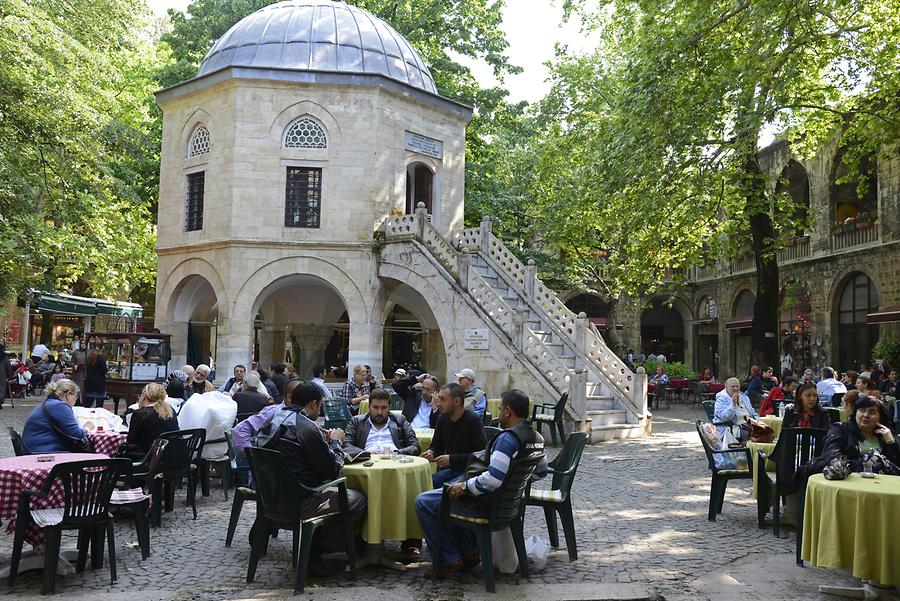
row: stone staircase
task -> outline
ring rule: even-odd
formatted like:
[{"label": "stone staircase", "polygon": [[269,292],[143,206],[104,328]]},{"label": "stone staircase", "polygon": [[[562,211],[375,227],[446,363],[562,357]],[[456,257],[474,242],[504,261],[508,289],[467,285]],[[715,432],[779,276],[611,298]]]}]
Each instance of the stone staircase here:
[{"label": "stone staircase", "polygon": [[584,314],[574,315],[537,276],[533,261],[524,266],[492,233],[490,219],[486,218],[479,227],[457,231],[451,244],[430,225],[421,207],[415,215],[392,217],[384,224],[385,241],[414,236],[483,311],[509,338],[509,343],[530,361],[556,394],[569,393],[567,412],[575,429],[590,432],[592,442],[645,435],[650,431],[650,414],[647,409],[646,376],[634,374],[606,345],[599,333]]}]

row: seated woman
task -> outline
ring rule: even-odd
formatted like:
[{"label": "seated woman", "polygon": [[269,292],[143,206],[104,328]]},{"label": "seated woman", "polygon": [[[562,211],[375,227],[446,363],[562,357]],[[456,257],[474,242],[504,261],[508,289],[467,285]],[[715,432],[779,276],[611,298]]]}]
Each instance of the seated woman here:
[{"label": "seated woman", "polygon": [[179,430],[178,420],[172,408],[166,401],[166,389],[157,383],[152,383],[145,386],[138,403],[140,408],[131,415],[130,425],[127,438],[129,455],[142,456],[148,452],[153,443],[162,433]]},{"label": "seated woman", "polygon": [[669,384],[669,379],[665,372],[665,368],[661,365],[656,366],[656,374],[650,379],[650,383],[654,384]]},{"label": "seated woman", "polygon": [[713,376],[710,368],[706,368],[700,378],[700,382],[714,382],[715,380]]},{"label": "seated woman", "polygon": [[842,398],[842,406],[847,416],[852,415],[856,403],[861,395],[858,390],[853,389],[848,391]]},{"label": "seated woman", "polygon": [[873,381],[870,377],[861,375],[857,377],[856,388],[860,393],[862,395],[880,399],[881,395]]},{"label": "seated woman", "polygon": [[814,428],[827,430],[831,424],[829,415],[819,405],[816,384],[806,383],[799,387],[795,396],[796,401],[794,406],[787,409],[783,418],[782,429],[789,428]]},{"label": "seated woman", "polygon": [[63,379],[46,386],[47,399],[33,409],[26,420],[22,433],[23,443],[30,453],[35,454],[67,452],[71,449],[71,443],[84,438],[87,434],[78,424],[72,408],[78,399],[79,387],[71,380]]},{"label": "seated woman", "polygon": [[872,450],[880,450],[882,454],[896,464],[900,464],[900,447],[887,425],[890,421],[890,416],[886,407],[880,400],[861,395],[856,402],[853,412],[846,423],[832,424],[826,437],[823,453],[813,464],[810,473],[819,473],[836,457],[843,455],[849,460],[853,471],[862,471],[862,458],[865,453]]}]

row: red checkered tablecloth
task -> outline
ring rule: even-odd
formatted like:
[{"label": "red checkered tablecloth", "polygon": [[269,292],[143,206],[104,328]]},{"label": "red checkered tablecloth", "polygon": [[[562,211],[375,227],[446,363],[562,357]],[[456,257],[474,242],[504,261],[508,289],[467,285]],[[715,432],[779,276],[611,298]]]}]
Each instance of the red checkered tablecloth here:
[{"label": "red checkered tablecloth", "polygon": [[[60,453],[51,455],[32,455],[0,459],[0,519],[10,520],[7,533],[14,530],[19,498],[23,490],[41,490],[53,466],[62,463],[88,460],[105,459],[107,455],[76,453]],[[65,499],[61,483],[57,483],[45,497],[32,501],[32,509],[48,509],[62,506]],[[44,547],[44,538],[42,530],[32,524],[26,532],[25,538],[37,551]],[[37,457],[53,457],[51,461],[39,462]]]},{"label": "red checkered tablecloth", "polygon": [[121,444],[127,440],[127,434],[112,432],[92,432],[87,435],[92,444],[95,453],[102,454],[113,457]]}]

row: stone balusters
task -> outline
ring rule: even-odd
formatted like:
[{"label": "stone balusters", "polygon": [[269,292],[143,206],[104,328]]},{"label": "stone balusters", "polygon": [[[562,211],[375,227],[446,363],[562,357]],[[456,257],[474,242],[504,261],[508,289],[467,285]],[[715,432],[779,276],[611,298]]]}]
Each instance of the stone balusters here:
[{"label": "stone balusters", "polygon": [[528,301],[534,301],[535,285],[537,277],[537,268],[534,259],[529,259],[525,267],[524,288],[525,294]]},{"label": "stone balusters", "polygon": [[416,237],[421,240],[424,239],[424,230],[427,219],[427,208],[423,202],[418,202],[415,209],[416,219]]}]

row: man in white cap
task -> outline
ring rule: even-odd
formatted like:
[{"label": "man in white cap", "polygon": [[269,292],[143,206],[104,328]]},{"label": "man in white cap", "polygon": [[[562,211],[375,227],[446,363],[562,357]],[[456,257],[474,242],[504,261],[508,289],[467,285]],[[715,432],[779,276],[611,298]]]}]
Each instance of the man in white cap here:
[{"label": "man in white cap", "polygon": [[465,408],[470,409],[478,415],[483,416],[485,412],[487,399],[485,393],[475,385],[476,375],[474,371],[468,367],[455,374],[458,379],[458,383],[465,393]]}]

